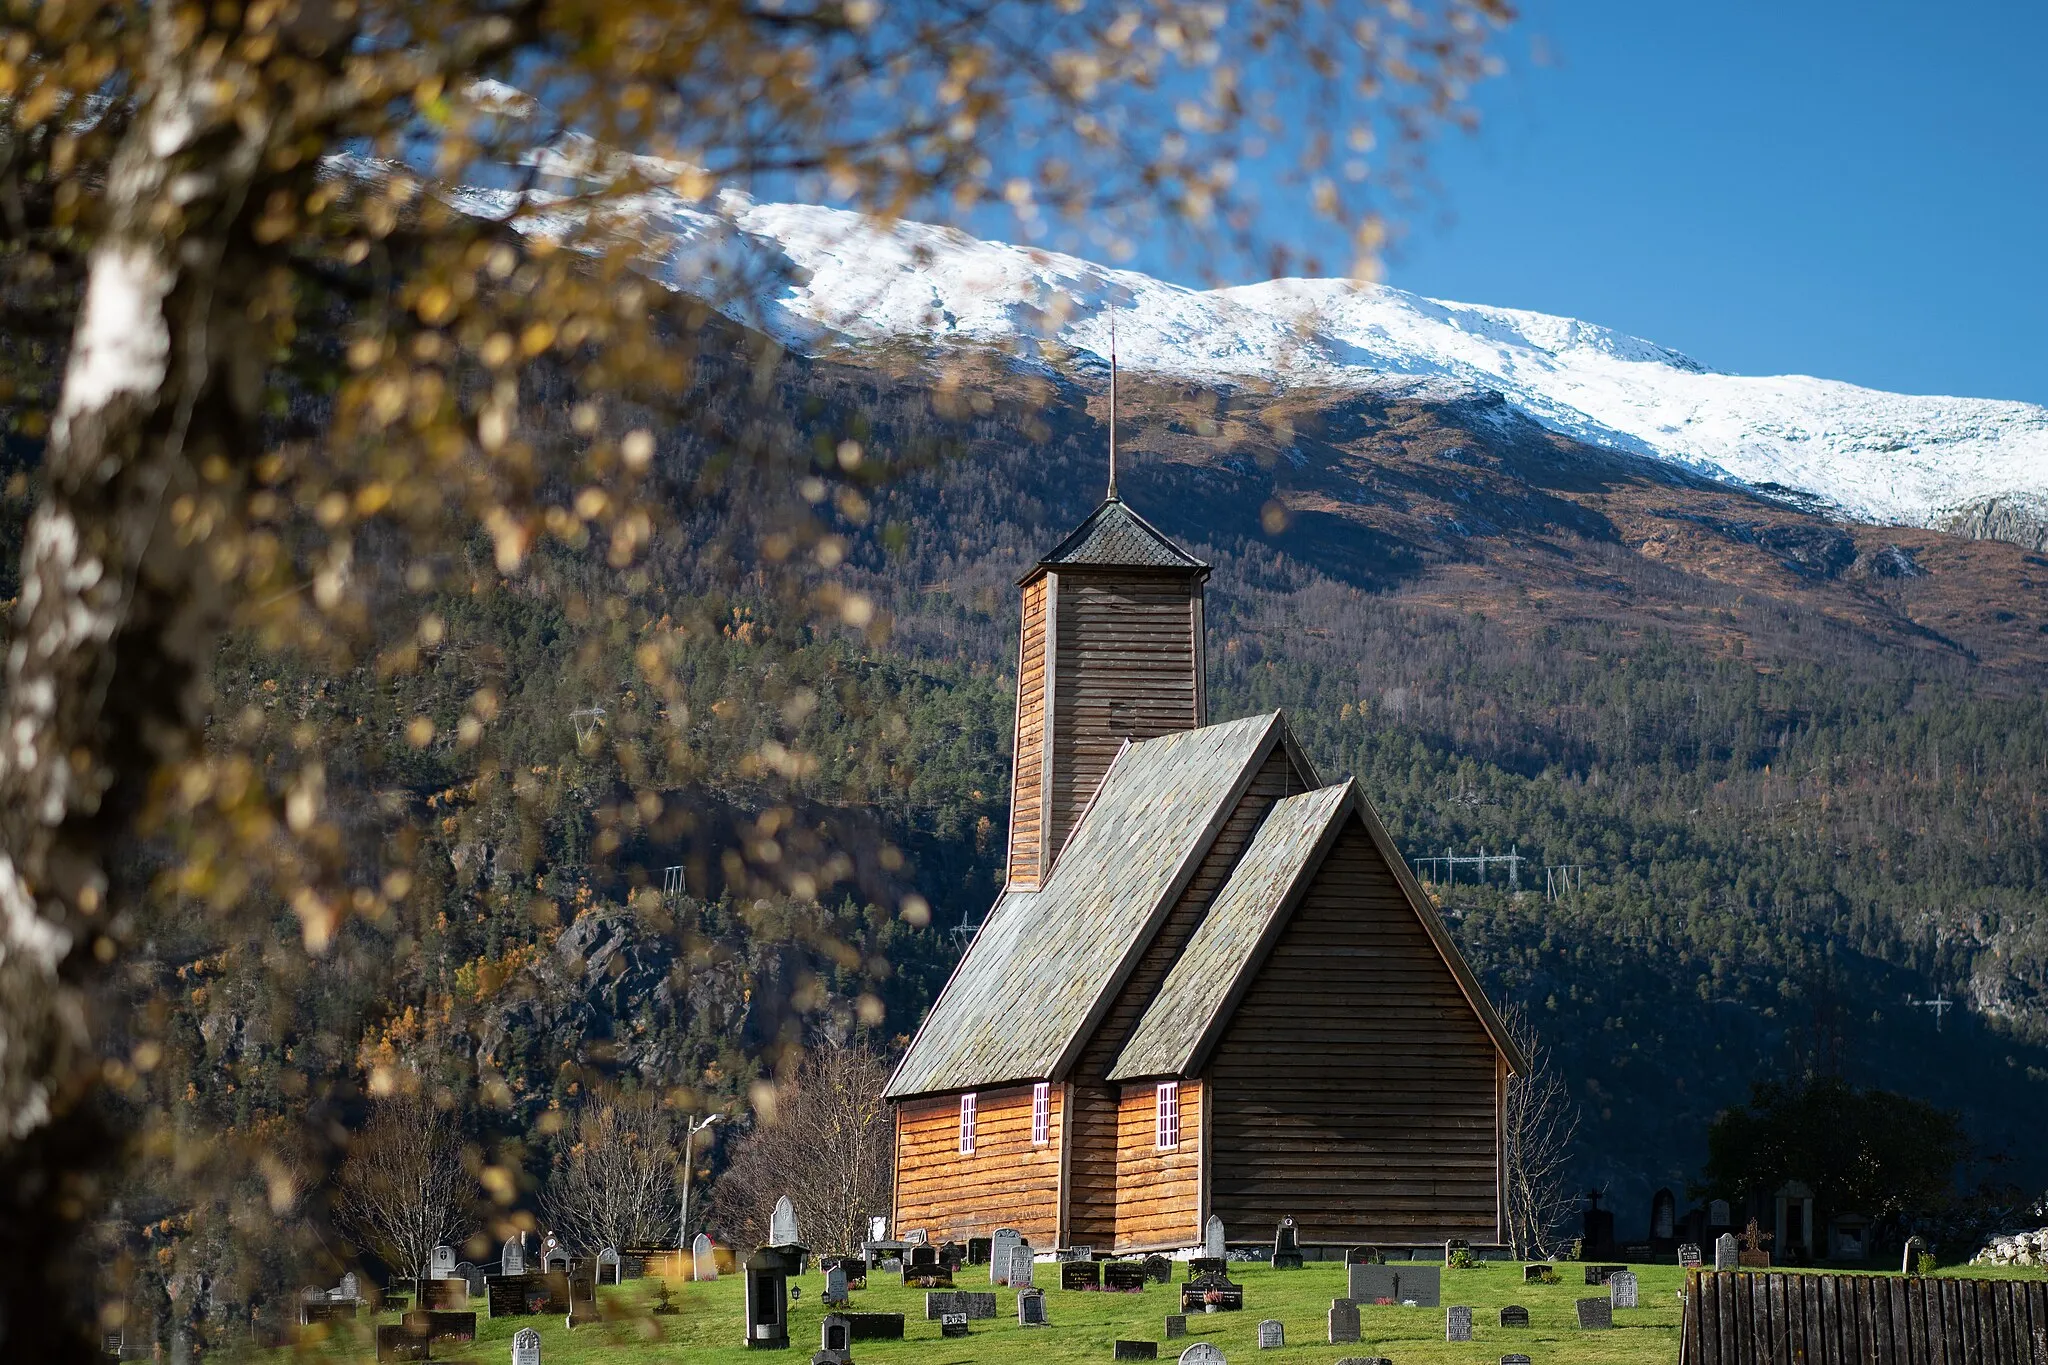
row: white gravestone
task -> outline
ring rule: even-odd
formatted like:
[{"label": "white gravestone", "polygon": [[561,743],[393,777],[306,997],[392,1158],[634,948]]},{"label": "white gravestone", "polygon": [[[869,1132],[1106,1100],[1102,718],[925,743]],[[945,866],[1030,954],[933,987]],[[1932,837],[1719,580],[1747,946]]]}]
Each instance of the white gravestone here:
[{"label": "white gravestone", "polygon": [[1011,1251],[1022,1244],[1021,1232],[1016,1228],[1004,1227],[995,1230],[992,1235],[989,1268],[989,1280],[991,1284],[1007,1284],[1011,1261]]},{"label": "white gravestone", "polygon": [[500,1270],[503,1275],[516,1276],[525,1274],[525,1248],[523,1235],[515,1235],[505,1241],[501,1250]]},{"label": "white gravestone", "polygon": [[1011,1249],[1009,1273],[1007,1279],[1008,1287],[1015,1289],[1025,1289],[1033,1286],[1033,1252],[1031,1248],[1020,1245]]},{"label": "white gravestone", "polygon": [[886,1216],[876,1215],[869,1218],[869,1240],[876,1242],[887,1240],[888,1221]]},{"label": "white gravestone", "polygon": [[1285,1344],[1283,1323],[1276,1319],[1267,1319],[1259,1322],[1257,1329],[1257,1345],[1260,1350],[1278,1349],[1283,1348]]},{"label": "white gravestone", "polygon": [[1608,1282],[1611,1306],[1617,1309],[1635,1309],[1638,1305],[1638,1278],[1633,1272],[1621,1271],[1610,1275]]},{"label": "white gravestone", "polygon": [[768,1242],[772,1246],[792,1246],[801,1244],[795,1213],[791,1199],[785,1195],[778,1198],[771,1217]]},{"label": "white gravestone", "polygon": [[1473,1309],[1468,1306],[1449,1306],[1446,1310],[1446,1342],[1467,1342],[1472,1340],[1473,1326]]},{"label": "white gravestone", "polygon": [[528,1327],[521,1329],[514,1335],[511,1350],[511,1365],[541,1365],[541,1338],[535,1329]]},{"label": "white gravestone", "polygon": [[606,1271],[610,1271],[612,1284],[617,1285],[622,1284],[622,1268],[620,1254],[616,1247],[607,1246],[600,1251],[596,1259],[594,1274],[594,1283],[604,1283]]},{"label": "white gravestone", "polygon": [[913,1229],[903,1234],[902,1240],[908,1245],[923,1245],[928,1243],[928,1232],[923,1229]]},{"label": "white gravestone", "polygon": [[719,1276],[712,1242],[707,1233],[699,1233],[692,1243],[692,1279],[698,1281],[715,1281]]},{"label": "white gravestone", "polygon": [[1189,1347],[1178,1357],[1179,1365],[1227,1365],[1227,1360],[1223,1351],[1215,1345],[1204,1342]]},{"label": "white gravestone", "polygon": [[445,1244],[432,1249],[430,1260],[430,1277],[438,1279],[454,1278],[457,1260],[455,1249]]},{"label": "white gravestone", "polygon": [[1724,1233],[1715,1239],[1714,1248],[1714,1269],[1718,1272],[1735,1270],[1738,1265],[1738,1256],[1736,1240],[1732,1233]]},{"label": "white gravestone", "polygon": [[1328,1314],[1328,1341],[1333,1345],[1358,1343],[1361,1339],[1361,1317],[1358,1304],[1348,1299],[1334,1299]]},{"label": "white gravestone", "polygon": [[342,1276],[334,1296],[338,1301],[353,1302],[360,1300],[359,1280],[354,1272],[348,1272]]},{"label": "white gravestone", "polygon": [[1226,1257],[1225,1226],[1220,1216],[1212,1215],[1205,1224],[1204,1243],[1204,1258],[1219,1259]]}]

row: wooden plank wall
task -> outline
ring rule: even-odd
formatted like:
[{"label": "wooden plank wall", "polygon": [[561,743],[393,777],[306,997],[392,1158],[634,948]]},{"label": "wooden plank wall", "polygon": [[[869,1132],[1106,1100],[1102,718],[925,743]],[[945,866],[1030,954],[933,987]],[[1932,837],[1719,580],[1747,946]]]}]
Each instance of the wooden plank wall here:
[{"label": "wooden plank wall", "polygon": [[1195,603],[1201,584],[1186,577],[1063,569],[1059,572],[1054,617],[1055,661],[1053,669],[1051,795],[1047,846],[1054,856],[1125,739],[1140,740],[1199,726]]},{"label": "wooden plank wall", "polygon": [[1015,887],[1037,887],[1041,875],[1043,823],[1042,782],[1045,747],[1044,707],[1047,671],[1045,617],[1047,580],[1041,576],[1023,589],[1008,861],[1008,881]]},{"label": "wooden plank wall", "polygon": [[894,1230],[924,1228],[934,1243],[990,1235],[997,1227],[1017,1227],[1035,1247],[1055,1246],[1060,1170],[1060,1144],[1065,1136],[1060,1086],[1051,1087],[1049,1143],[1034,1147],[1031,1142],[1032,1086],[1028,1085],[978,1093],[975,1153],[958,1153],[959,1103],[958,1095],[906,1101],[897,1106]]},{"label": "wooden plank wall", "polygon": [[1499,1236],[1496,1105],[1497,1052],[1360,821],[1342,831],[1218,1043],[1205,1071],[1211,1092],[1211,1208],[1237,1236],[1263,1236],[1285,1216],[1295,1217],[1304,1242],[1425,1243],[1455,1236],[1494,1242]]},{"label": "wooden plank wall", "polygon": [[2048,1282],[1812,1273],[1698,1272],[1688,1276],[1682,1322],[1681,1365],[1979,1365],[2048,1365]]},{"label": "wooden plank wall", "polygon": [[1069,1184],[1068,1240],[1074,1244],[1130,1250],[1120,1234],[1119,1198],[1121,1094],[1101,1082],[1258,827],[1277,800],[1306,790],[1306,779],[1295,768],[1284,746],[1277,746],[1250,783],[1179,898],[1083,1050],[1075,1067],[1076,1091],[1074,1142]]},{"label": "wooden plank wall", "polygon": [[1115,1248],[1119,1252],[1178,1248],[1200,1243],[1202,1230],[1200,1121],[1202,1109],[1199,1082],[1189,1081],[1181,1084],[1178,1100],[1180,1120],[1178,1147],[1163,1152],[1156,1149],[1157,1092],[1153,1084],[1128,1085],[1123,1088],[1119,1113]]}]

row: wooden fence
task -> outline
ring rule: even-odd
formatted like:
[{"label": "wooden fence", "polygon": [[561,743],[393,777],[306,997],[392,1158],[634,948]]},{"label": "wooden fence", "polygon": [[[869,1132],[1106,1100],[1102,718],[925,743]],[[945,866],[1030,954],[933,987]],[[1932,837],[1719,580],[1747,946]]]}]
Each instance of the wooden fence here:
[{"label": "wooden fence", "polygon": [[1687,1277],[1679,1365],[2048,1365],[2048,1282],[1808,1273],[1696,1272]]}]

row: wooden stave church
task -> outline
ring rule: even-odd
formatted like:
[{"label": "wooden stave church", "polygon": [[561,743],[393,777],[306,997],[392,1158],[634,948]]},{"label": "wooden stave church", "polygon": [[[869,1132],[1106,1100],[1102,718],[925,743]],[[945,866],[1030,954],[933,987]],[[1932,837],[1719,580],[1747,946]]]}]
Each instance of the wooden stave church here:
[{"label": "wooden stave church", "polygon": [[1422,1245],[1460,1236],[1478,1245],[1505,1241],[1503,1092],[1525,1062],[1356,783],[1323,784],[1278,712],[1210,726],[1206,714],[1203,588],[1210,571],[1112,494],[1024,578],[1007,884],[895,1071],[886,1092],[895,1114],[894,1227],[952,1241],[1015,1226],[1033,1245],[1143,1252],[1195,1245],[1211,1213],[1241,1232],[1295,1219],[1304,1244]]}]

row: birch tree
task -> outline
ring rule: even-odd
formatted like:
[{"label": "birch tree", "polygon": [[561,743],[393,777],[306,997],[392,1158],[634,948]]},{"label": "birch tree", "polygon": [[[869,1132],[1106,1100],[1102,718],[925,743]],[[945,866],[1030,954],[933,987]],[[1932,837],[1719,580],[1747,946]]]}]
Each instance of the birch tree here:
[{"label": "birch tree", "polygon": [[417,1279],[429,1274],[432,1250],[461,1236],[470,1227],[470,1185],[463,1167],[459,1141],[449,1114],[430,1100],[413,1093],[379,1101],[336,1174],[336,1220],[361,1249],[374,1253],[402,1277]]},{"label": "birch tree", "polygon": [[1578,1201],[1568,1176],[1580,1119],[1568,1082],[1523,1009],[1511,1006],[1502,1012],[1503,1021],[1531,1064],[1526,1074],[1509,1077],[1505,1096],[1503,1169],[1506,1188],[1507,1230],[1512,1254],[1516,1259],[1544,1258],[1556,1251]]}]

